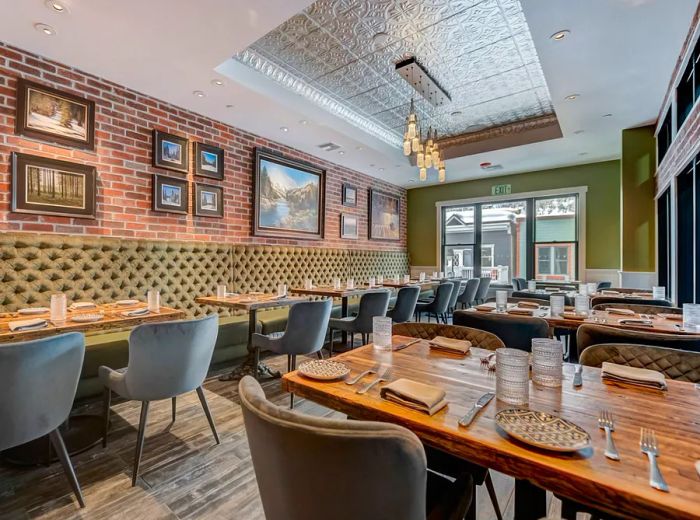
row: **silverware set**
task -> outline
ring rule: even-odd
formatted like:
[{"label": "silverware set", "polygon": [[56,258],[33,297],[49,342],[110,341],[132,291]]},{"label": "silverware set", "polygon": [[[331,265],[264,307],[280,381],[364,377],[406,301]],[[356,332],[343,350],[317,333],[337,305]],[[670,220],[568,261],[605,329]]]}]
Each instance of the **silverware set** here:
[{"label": "silverware set", "polygon": [[650,475],[649,480],[650,486],[661,491],[668,492],[669,490],[668,486],[663,477],[658,466],[657,458],[660,454],[657,443],[654,430],[646,428],[641,428],[640,437],[640,446],[641,452],[646,454],[649,460],[650,468]]},{"label": "silverware set", "polygon": [[491,400],[495,397],[495,392],[489,392],[482,395],[474,404],[467,414],[464,415],[458,422],[459,425],[464,427],[469,426],[476,416],[480,410],[486,407]]},{"label": "silverware set", "polygon": [[389,382],[391,379],[391,369],[388,367],[381,369],[381,370],[376,378],[372,381],[356,391],[357,394],[364,394],[381,382]]},{"label": "silverware set", "polygon": [[377,363],[375,366],[360,373],[355,377],[349,380],[346,380],[345,383],[349,385],[353,385],[359,382],[363,378],[368,375],[372,374],[376,374],[380,368],[380,363]]}]

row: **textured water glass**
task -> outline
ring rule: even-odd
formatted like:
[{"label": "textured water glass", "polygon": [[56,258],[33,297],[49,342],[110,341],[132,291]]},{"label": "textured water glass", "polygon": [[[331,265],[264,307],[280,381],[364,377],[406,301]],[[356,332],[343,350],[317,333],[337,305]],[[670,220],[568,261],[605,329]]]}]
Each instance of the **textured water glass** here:
[{"label": "textured water glass", "polygon": [[433,272],[432,275],[432,279],[437,279],[438,277],[438,272]]},{"label": "textured water glass", "polygon": [[408,274],[403,276],[403,283],[407,284],[410,283],[410,275]]},{"label": "textured water glass", "polygon": [[535,292],[537,288],[536,281],[537,280],[529,280],[527,283],[527,285],[528,291],[533,292]]},{"label": "textured water glass", "polygon": [[285,284],[280,283],[277,287],[277,295],[278,297],[282,297],[287,295],[287,285]]},{"label": "textured water glass", "polygon": [[526,405],[529,401],[529,353],[521,350],[508,348],[501,348],[496,350],[496,395],[497,399],[506,403],[514,405]]},{"label": "textured water glass", "polygon": [[370,277],[369,280],[368,284],[370,288],[375,287],[376,285],[376,278],[374,277]]},{"label": "textured water glass", "polygon": [[225,285],[217,285],[216,290],[216,294],[217,298],[225,298],[226,296],[227,290],[227,286]]},{"label": "textured water glass", "polygon": [[687,304],[683,304],[683,328],[689,331],[700,331],[700,304]]},{"label": "textured water glass", "polygon": [[580,284],[579,285],[579,294],[585,296],[589,295],[588,294],[588,287],[586,284],[582,283]]},{"label": "textured water glass", "polygon": [[507,309],[508,291],[504,290],[496,290],[496,310],[499,312],[505,312]]},{"label": "textured water glass", "polygon": [[423,282],[424,280],[425,282],[426,274],[423,272],[421,272],[419,275],[419,281]]},{"label": "textured water glass", "polygon": [[383,275],[377,275],[376,279],[376,283],[378,286],[382,286],[384,282],[384,278]]},{"label": "textured water glass", "polygon": [[307,291],[308,290],[312,289],[313,285],[312,283],[312,279],[308,278],[306,278],[304,282],[304,287]]},{"label": "textured water glass", "polygon": [[589,315],[590,305],[590,301],[588,296],[583,294],[576,295],[574,300],[575,306],[575,310],[576,314],[585,315]]},{"label": "textured water glass", "polygon": [[334,290],[340,290],[341,288],[341,279],[339,278],[334,278],[333,281],[333,286]]},{"label": "textured water glass", "polygon": [[147,292],[147,307],[150,312],[160,312],[160,294],[159,290],[152,289]]},{"label": "textured water glass", "polygon": [[50,302],[50,321],[65,321],[67,317],[67,299],[65,293],[58,293],[56,294],[52,294]]},{"label": "textured water glass", "polygon": [[375,316],[373,320],[372,338],[374,347],[379,350],[391,350],[392,346],[392,319],[389,317],[385,317]]},{"label": "textured water glass", "polygon": [[532,377],[533,383],[548,387],[562,387],[562,382],[563,352],[564,351],[562,342],[553,339],[539,338],[534,338],[532,341]]},{"label": "textured water glass", "polygon": [[439,272],[438,274],[438,278],[441,279],[442,279],[446,276],[444,276],[444,272]]},{"label": "textured water glass", "polygon": [[355,285],[354,279],[352,278],[348,278],[346,284],[347,289],[350,290],[354,289]]},{"label": "textured water glass", "polygon": [[661,286],[655,286],[653,287],[652,288],[652,295],[653,299],[658,300],[667,298],[666,297],[666,288]]},{"label": "textured water glass", "polygon": [[597,291],[597,287],[598,287],[597,283],[593,282],[586,284],[587,288],[587,293],[590,295],[595,294]]},{"label": "textured water glass", "polygon": [[561,316],[565,310],[565,296],[561,294],[551,294],[550,298],[551,316]]}]

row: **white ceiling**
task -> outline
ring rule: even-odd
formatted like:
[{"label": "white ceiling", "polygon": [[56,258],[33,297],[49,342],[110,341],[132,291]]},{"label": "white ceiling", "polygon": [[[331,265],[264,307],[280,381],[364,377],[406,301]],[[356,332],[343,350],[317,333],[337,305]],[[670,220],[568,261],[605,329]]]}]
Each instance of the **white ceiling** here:
[{"label": "white ceiling", "polygon": [[[191,110],[281,142],[348,167],[410,187],[419,185],[408,181],[417,177],[416,169],[409,167],[400,151],[230,58],[309,5],[307,0],[201,0],[197,1],[171,0],[70,0],[70,13],[58,15],[45,8],[43,0],[0,0],[0,40],[48,57]],[[620,130],[655,120],[698,0],[673,0],[672,10],[667,0],[522,0],[522,5],[563,133],[563,138],[448,161],[448,182],[487,176],[477,165],[484,160],[504,165],[498,175],[618,158],[620,154]],[[58,33],[50,38],[32,28],[37,21],[53,25]],[[320,151],[317,145],[330,141],[341,145],[344,153]],[[570,29],[571,35],[558,43],[548,37],[559,29]],[[210,84],[212,78],[225,78],[224,87]],[[570,93],[581,94],[574,102],[563,100]],[[194,89],[206,92],[206,98],[192,96]]]}]

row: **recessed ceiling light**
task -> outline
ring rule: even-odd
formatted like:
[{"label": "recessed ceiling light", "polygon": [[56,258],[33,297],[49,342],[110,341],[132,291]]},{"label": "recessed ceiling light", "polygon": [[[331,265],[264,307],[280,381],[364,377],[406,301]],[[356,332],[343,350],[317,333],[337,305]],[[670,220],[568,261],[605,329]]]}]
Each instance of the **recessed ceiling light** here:
[{"label": "recessed ceiling light", "polygon": [[232,104],[228,104],[224,106],[226,106],[226,108],[231,109],[235,107],[236,106]]},{"label": "recessed ceiling light", "polygon": [[279,129],[283,132],[287,132],[289,131],[288,127],[283,126]]},{"label": "recessed ceiling light", "polygon": [[601,117],[611,117],[614,115],[611,113],[606,113],[608,114],[605,114]]},{"label": "recessed ceiling light", "polygon": [[43,34],[51,36],[56,34],[55,30],[50,26],[46,24],[42,23],[35,23],[34,26],[35,30],[42,32]]},{"label": "recessed ceiling light", "polygon": [[224,82],[220,79],[213,79],[211,82],[212,85],[217,86],[223,86],[224,84]]},{"label": "recessed ceiling light", "polygon": [[50,9],[52,12],[59,13],[64,13],[68,11],[67,6],[63,2],[56,0],[46,0],[45,3],[46,7]]},{"label": "recessed ceiling light", "polygon": [[379,168],[379,172],[380,171],[382,172],[386,170],[383,168]]},{"label": "recessed ceiling light", "polygon": [[449,114],[453,117],[456,117],[462,115],[462,111],[454,111]]},{"label": "recessed ceiling light", "polygon": [[375,164],[371,164],[368,166],[372,167],[375,167]]},{"label": "recessed ceiling light", "polygon": [[576,99],[581,95],[577,94],[571,94],[567,96],[564,98],[567,100],[574,100]]},{"label": "recessed ceiling light", "polygon": [[303,126],[308,124],[308,121],[303,119],[299,121],[299,124]]},{"label": "recessed ceiling light", "polygon": [[579,135],[584,133],[584,130],[578,130],[573,132],[574,134]]},{"label": "recessed ceiling light", "polygon": [[202,91],[200,90],[196,90],[192,92],[193,95],[197,97],[201,98],[205,97],[205,93]]},{"label": "recessed ceiling light", "polygon": [[561,30],[556,32],[550,36],[550,39],[557,41],[560,41],[564,39],[570,34],[570,30]]},{"label": "recessed ceiling light", "polygon": [[341,156],[345,154],[346,153],[342,150],[341,149],[338,153],[340,154],[338,155],[342,155]]},{"label": "recessed ceiling light", "polygon": [[357,145],[356,150],[359,151],[363,150],[363,147],[362,146],[358,146]]}]

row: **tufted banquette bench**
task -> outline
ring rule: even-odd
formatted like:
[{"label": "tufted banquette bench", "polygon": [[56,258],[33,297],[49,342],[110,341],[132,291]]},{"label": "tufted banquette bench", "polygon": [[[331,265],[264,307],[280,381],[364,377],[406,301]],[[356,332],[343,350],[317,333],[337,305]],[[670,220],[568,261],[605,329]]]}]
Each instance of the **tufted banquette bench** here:
[{"label": "tufted banquette bench", "polygon": [[[248,326],[247,315],[223,309],[200,305],[194,301],[199,296],[214,293],[217,284],[225,284],[233,291],[275,291],[278,283],[286,283],[289,287],[302,285],[305,278],[309,277],[319,284],[330,284],[334,278],[354,277],[359,284],[375,274],[390,275],[408,273],[408,255],[402,251],[362,251],[322,248],[120,239],[81,236],[47,235],[24,233],[0,233],[0,312],[11,312],[27,306],[48,306],[51,293],[65,292],[69,302],[90,300],[100,303],[129,298],[143,299],[150,288],[160,289],[162,305],[182,309],[189,318],[217,312],[220,317],[220,328],[212,363],[216,365],[230,364],[245,354]],[[90,334],[86,339],[87,346],[77,399],[99,395],[102,389],[96,376],[99,365],[127,366],[129,330]],[[259,312],[257,328],[264,333],[285,330],[288,307]],[[334,307],[334,316],[341,316],[338,302]],[[351,302],[350,311],[354,310],[357,302]]]}]

